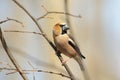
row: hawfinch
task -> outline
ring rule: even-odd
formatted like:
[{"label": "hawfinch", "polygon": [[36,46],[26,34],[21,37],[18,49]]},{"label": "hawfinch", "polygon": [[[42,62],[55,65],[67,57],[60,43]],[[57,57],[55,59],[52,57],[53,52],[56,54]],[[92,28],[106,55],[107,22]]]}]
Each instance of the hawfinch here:
[{"label": "hawfinch", "polygon": [[[84,65],[83,67],[82,59],[86,59],[85,58],[81,53],[79,49],[70,36],[67,32],[67,30],[70,28],[64,23],[57,23],[53,28],[53,34],[54,42],[58,50],[62,53],[70,58],[74,58],[78,63],[82,71],[83,69],[84,71]],[[62,62],[65,63],[67,61],[69,60],[67,60]]]}]

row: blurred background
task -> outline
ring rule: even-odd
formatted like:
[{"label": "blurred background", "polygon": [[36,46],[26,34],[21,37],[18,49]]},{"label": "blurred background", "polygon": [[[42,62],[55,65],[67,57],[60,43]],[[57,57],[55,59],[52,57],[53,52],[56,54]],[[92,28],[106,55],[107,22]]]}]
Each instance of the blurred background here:
[{"label": "blurred background", "polygon": [[[81,14],[82,18],[77,18],[70,16],[72,30],[73,30],[75,38],[79,44],[81,51],[86,57],[84,61],[88,70],[88,72],[91,78],[91,80],[120,80],[120,57],[119,59],[120,53],[120,23],[120,0],[69,0],[68,7],[69,5],[69,13],[76,15],[77,15]],[[29,62],[36,68],[40,68],[38,69],[44,70],[63,73],[67,75],[67,73],[64,68],[61,64],[59,60],[56,56],[54,51],[50,46],[43,36],[35,34],[29,33],[24,33],[4,32],[5,39],[13,55],[23,69],[32,69],[32,68],[29,63]],[[20,24],[13,21],[9,21],[0,25],[1,26],[3,31],[6,30],[12,30],[29,31],[33,31],[40,32],[34,23],[25,12],[21,9],[11,0],[0,0],[0,21],[4,21],[7,17],[19,20],[19,21],[23,22],[24,26],[23,28]],[[49,11],[55,11],[64,12],[64,0],[20,0],[19,2],[36,18],[37,18],[45,14],[46,12],[42,5]],[[54,25],[58,22],[65,22],[65,15],[57,14],[49,14],[49,15],[39,21],[40,24],[45,33],[48,35],[49,39],[53,41],[52,34],[52,29]],[[35,73],[35,80],[69,80],[69,79],[56,75],[44,73],[40,72],[42,73]],[[10,64],[14,69],[14,67],[5,52],[2,46],[1,41],[0,43],[0,67],[10,67],[6,64]],[[72,59],[67,63],[75,76],[77,80],[83,80],[83,78],[81,72],[77,63]],[[0,80],[22,80],[21,76],[17,73],[16,73],[8,75],[5,74],[11,71],[3,70],[5,71],[0,71]],[[27,75],[29,79],[29,80],[33,80],[33,75],[32,73]],[[46,18],[48,17],[52,17],[52,19],[50,18]],[[64,55],[62,57],[66,58]]]}]

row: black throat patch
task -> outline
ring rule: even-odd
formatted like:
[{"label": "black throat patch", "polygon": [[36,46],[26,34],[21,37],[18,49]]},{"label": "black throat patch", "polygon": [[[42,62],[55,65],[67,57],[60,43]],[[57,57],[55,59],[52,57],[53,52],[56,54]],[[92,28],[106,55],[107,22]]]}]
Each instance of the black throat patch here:
[{"label": "black throat patch", "polygon": [[62,34],[67,34],[67,30],[62,30]]}]

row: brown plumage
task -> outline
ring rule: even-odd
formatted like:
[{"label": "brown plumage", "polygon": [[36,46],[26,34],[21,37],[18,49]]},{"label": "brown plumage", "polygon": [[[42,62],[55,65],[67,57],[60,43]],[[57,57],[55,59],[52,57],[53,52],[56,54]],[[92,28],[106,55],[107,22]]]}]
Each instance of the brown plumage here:
[{"label": "brown plumage", "polygon": [[82,71],[83,69],[84,71],[84,67],[82,63],[82,59],[85,58],[81,53],[78,47],[77,46],[67,33],[68,28],[69,29],[66,24],[61,23],[57,23],[53,28],[53,34],[54,42],[58,50],[64,54],[65,55],[69,57],[70,58],[74,58],[78,63]]}]

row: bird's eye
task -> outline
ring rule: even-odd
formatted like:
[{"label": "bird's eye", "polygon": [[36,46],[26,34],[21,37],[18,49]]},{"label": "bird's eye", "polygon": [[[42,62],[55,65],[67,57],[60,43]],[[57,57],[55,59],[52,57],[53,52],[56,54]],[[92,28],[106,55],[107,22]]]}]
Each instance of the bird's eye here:
[{"label": "bird's eye", "polygon": [[60,25],[60,27],[64,27],[66,25]]}]

